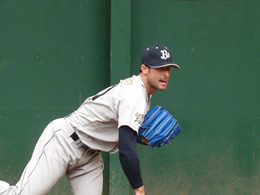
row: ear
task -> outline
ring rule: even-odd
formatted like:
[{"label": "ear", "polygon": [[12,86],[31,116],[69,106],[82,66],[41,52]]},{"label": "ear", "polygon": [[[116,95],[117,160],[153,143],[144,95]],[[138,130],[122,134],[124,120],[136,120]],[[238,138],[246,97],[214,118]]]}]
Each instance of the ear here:
[{"label": "ear", "polygon": [[146,74],[144,75],[148,74],[149,68],[150,67],[148,67],[143,64],[142,64],[140,68],[141,68],[143,74]]}]

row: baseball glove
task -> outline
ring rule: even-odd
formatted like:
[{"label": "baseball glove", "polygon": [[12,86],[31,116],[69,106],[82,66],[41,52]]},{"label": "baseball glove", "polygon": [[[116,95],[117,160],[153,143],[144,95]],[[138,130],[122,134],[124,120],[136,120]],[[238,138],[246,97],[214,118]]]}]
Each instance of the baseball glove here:
[{"label": "baseball glove", "polygon": [[154,107],[148,111],[144,118],[144,120],[139,130],[137,137],[137,141],[143,145],[147,145],[142,139],[142,137],[149,141],[149,145],[152,147],[160,147],[170,142],[170,140],[177,136],[181,131],[181,128],[176,119],[166,110],[160,106],[156,106]]}]

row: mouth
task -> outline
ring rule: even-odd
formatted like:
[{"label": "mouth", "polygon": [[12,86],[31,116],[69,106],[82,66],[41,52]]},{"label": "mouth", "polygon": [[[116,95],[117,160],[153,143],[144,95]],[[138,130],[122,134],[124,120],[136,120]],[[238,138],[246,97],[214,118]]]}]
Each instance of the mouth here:
[{"label": "mouth", "polygon": [[159,80],[160,83],[164,85],[167,85],[168,83],[168,81],[166,80]]}]

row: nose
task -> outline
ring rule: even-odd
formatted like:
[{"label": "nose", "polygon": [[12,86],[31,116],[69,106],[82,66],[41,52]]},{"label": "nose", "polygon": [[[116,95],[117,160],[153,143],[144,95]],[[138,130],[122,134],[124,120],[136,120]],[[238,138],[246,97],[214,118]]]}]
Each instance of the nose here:
[{"label": "nose", "polygon": [[166,69],[164,72],[164,74],[167,78],[170,77],[170,69]]}]

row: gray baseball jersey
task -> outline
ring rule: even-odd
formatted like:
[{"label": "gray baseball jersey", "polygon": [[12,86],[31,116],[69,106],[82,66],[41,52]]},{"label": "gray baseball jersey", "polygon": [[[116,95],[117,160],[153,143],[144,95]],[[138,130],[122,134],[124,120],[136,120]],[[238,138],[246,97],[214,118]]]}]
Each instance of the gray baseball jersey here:
[{"label": "gray baseball jersey", "polygon": [[147,95],[147,92],[140,76],[133,76],[131,77],[120,81],[120,83],[105,89],[96,95],[88,98],[79,108],[79,109],[72,113],[67,119],[80,138],[83,143],[94,149],[109,152],[113,152],[117,151],[118,139],[118,128],[121,126],[127,125],[137,132],[142,122],[145,114],[149,110],[150,104],[150,96]]}]

